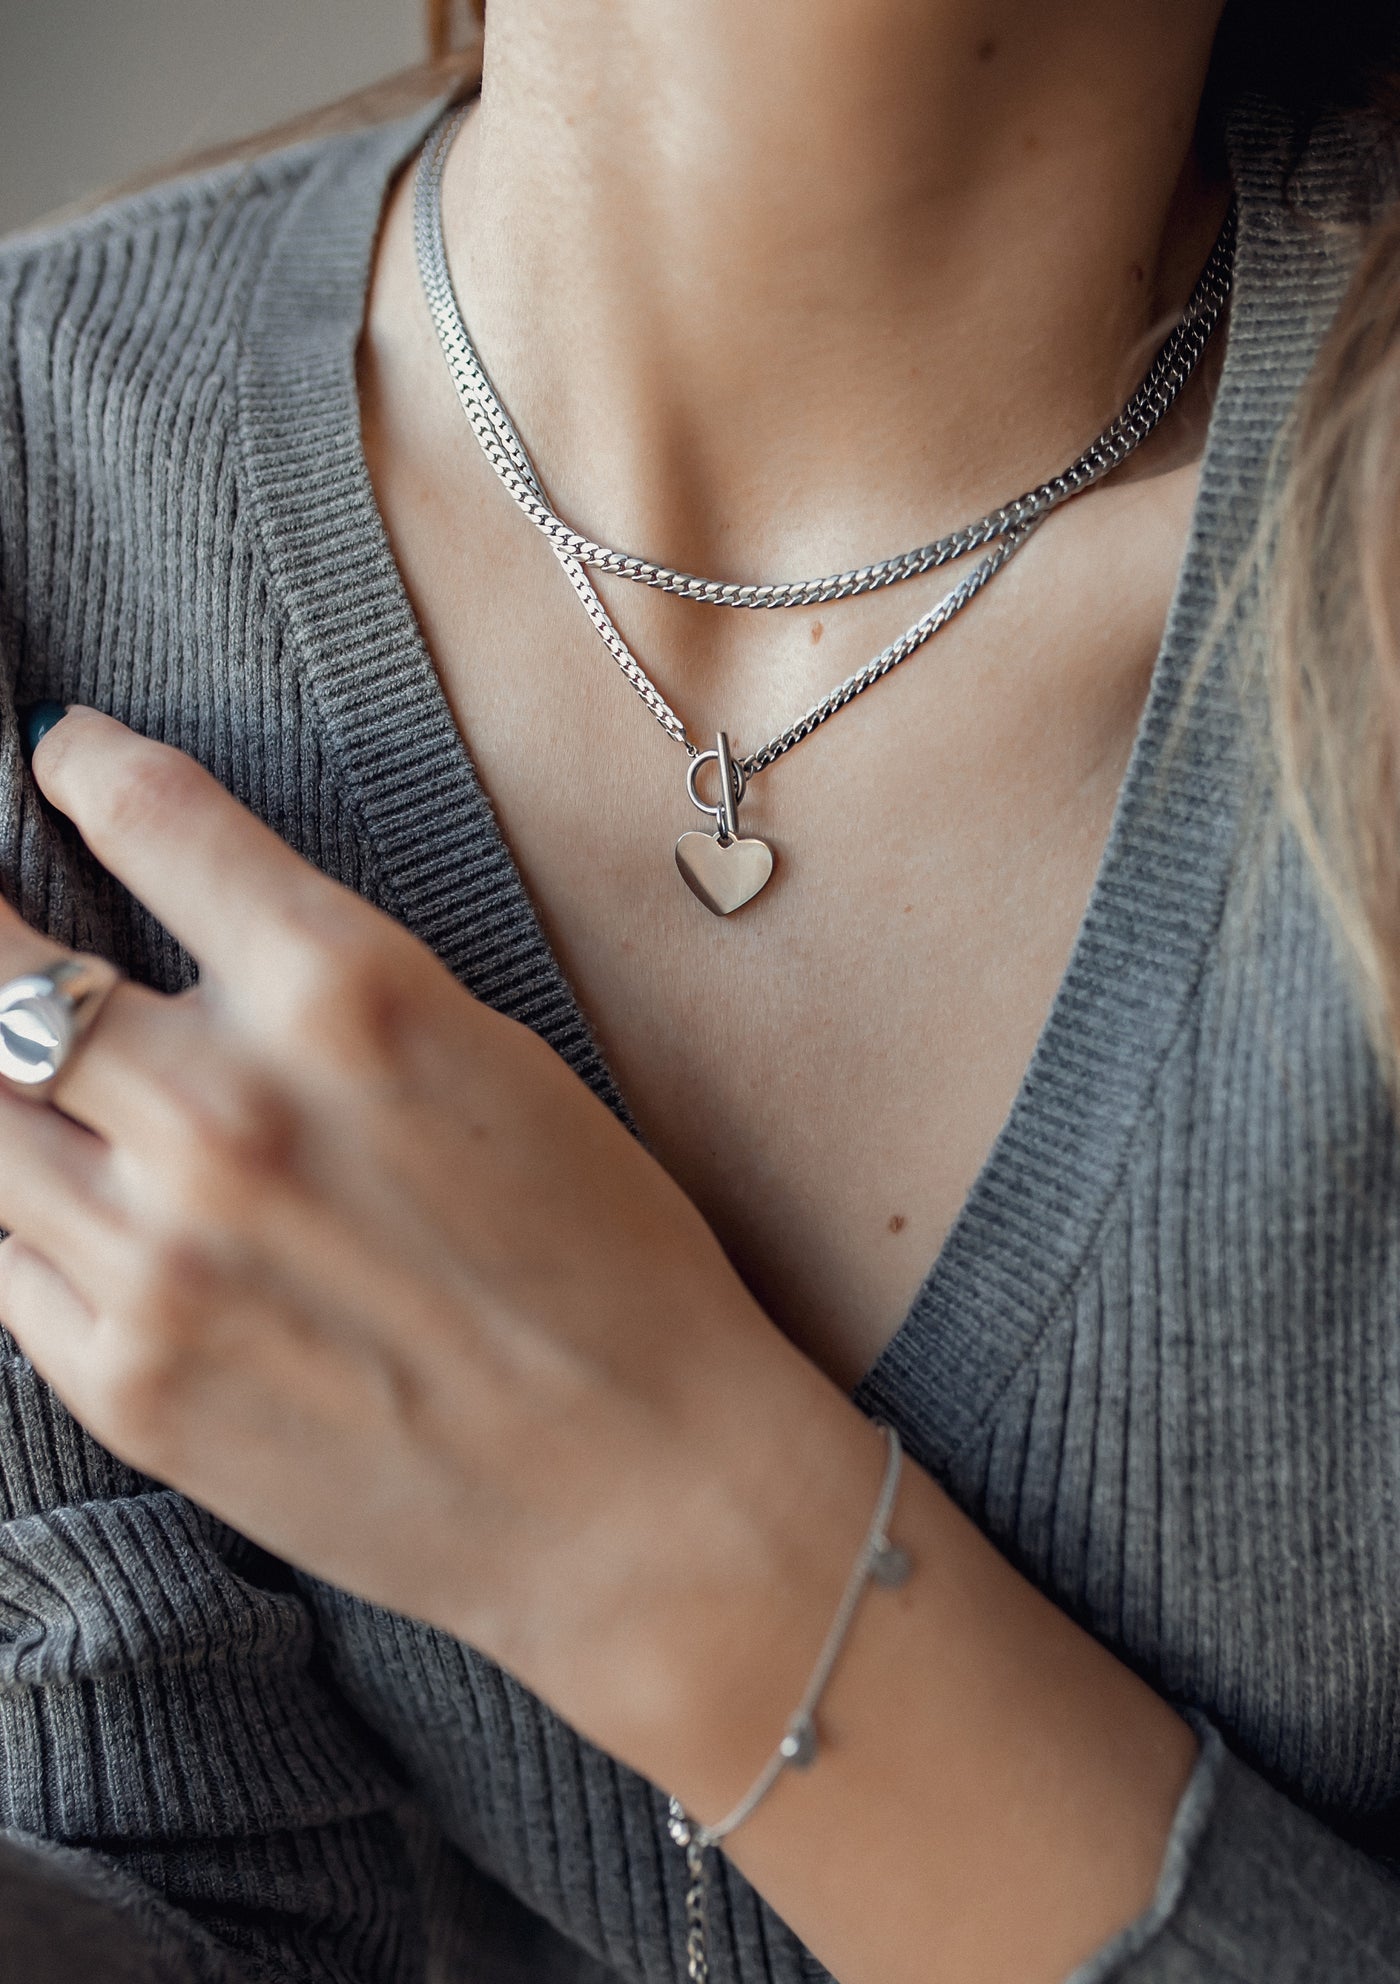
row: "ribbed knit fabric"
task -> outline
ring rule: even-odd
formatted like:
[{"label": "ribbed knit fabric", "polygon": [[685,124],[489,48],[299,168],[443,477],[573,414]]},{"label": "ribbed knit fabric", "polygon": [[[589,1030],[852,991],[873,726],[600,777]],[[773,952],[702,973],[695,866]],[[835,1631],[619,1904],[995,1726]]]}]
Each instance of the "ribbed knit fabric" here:
[{"label": "ribbed knit fabric", "polygon": [[[1024,1570],[1206,1730],[1153,1911],[1080,1972],[1077,1984],[1400,1984],[1400,1154],[1392,1121],[1297,847],[1273,819],[1239,620],[1202,655],[1219,588],[1254,528],[1270,454],[1348,273],[1355,141],[1339,123],[1318,136],[1287,198],[1287,134],[1258,108],[1234,132],[1242,233],[1229,350],[1186,559],[1123,799],[1080,939],[1013,1113],[913,1311],[860,1393]],[[618,1099],[477,787],[390,558],[361,453],[352,361],[385,182],[421,129],[406,125],[310,146],[155,192],[0,254],[0,873],[29,920],[171,988],[189,966],[41,803],[19,757],[12,707],[47,696],[93,703],[195,754],[296,847],[419,931],[477,994],[533,1025],[616,1107]],[[8,1345],[0,1369],[0,1825],[0,1971],[33,1980],[305,1979],[310,1984],[658,1984],[683,1977],[683,1877],[656,1792],[579,1740],[507,1676],[451,1639],[298,1576],[98,1449]],[[713,1907],[716,1980],[793,1984],[821,1973],[740,1879],[724,1875]]]}]

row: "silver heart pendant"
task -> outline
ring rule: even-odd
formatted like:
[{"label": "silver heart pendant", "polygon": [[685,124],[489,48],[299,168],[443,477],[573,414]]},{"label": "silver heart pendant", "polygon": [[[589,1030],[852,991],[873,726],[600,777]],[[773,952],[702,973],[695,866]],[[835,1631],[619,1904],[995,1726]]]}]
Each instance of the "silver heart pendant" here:
[{"label": "silver heart pendant", "polygon": [[682,835],[675,846],[675,858],[679,872],[694,895],[715,915],[728,916],[743,907],[761,892],[772,875],[774,864],[772,849],[760,838],[723,838],[693,830]]}]

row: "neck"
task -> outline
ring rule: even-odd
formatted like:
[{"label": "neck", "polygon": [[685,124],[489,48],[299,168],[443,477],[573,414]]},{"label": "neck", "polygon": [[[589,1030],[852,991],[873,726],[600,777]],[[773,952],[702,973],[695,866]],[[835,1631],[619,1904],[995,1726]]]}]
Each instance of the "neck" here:
[{"label": "neck", "polygon": [[1224,206],[1194,157],[1193,135],[1219,4],[1212,0],[763,0],[574,0],[564,19],[553,0],[491,0],[482,101],[452,159],[444,198],[448,245],[470,323],[557,501],[581,525],[632,549],[732,576],[765,576],[793,565],[855,561],[959,521],[1059,468],[1117,412],[1190,290]]}]

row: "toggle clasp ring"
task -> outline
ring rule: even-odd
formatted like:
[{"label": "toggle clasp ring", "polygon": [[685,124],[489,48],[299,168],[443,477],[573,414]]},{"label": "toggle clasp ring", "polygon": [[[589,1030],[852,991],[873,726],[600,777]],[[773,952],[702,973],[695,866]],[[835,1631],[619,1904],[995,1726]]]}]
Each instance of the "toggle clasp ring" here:
[{"label": "toggle clasp ring", "polygon": [[[737,812],[746,792],[747,780],[742,764],[733,757],[727,733],[719,732],[716,749],[698,753],[692,757],[686,775],[688,794],[695,809],[714,818],[720,840],[738,838]],[[697,788],[697,776],[702,766],[712,762],[719,766],[721,774],[721,800],[717,806],[708,804],[700,798]]]}]

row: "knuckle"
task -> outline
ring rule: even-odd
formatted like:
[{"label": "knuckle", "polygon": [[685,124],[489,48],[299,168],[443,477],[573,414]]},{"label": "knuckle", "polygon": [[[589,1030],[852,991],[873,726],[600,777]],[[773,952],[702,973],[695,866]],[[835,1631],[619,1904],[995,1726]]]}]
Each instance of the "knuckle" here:
[{"label": "knuckle", "polygon": [[172,814],[190,800],[201,774],[193,762],[169,748],[153,744],[132,756],[103,787],[92,823],[97,831],[118,840],[156,828],[167,832]]},{"label": "knuckle", "polygon": [[245,1232],[254,1222],[257,1209],[271,1183],[285,1175],[291,1135],[271,1108],[229,1102],[226,1109],[184,1113],[164,1152],[158,1179],[158,1213],[162,1226],[174,1236],[187,1235],[194,1242],[221,1232]]},{"label": "knuckle", "polygon": [[131,1246],[115,1291],[113,1312],[129,1338],[162,1355],[177,1359],[195,1340],[199,1315],[207,1313],[212,1295],[213,1270],[206,1252],[184,1237],[169,1231],[145,1233]]},{"label": "knuckle", "polygon": [[217,1084],[212,1084],[189,1104],[185,1117],[186,1155],[194,1168],[213,1173],[219,1183],[245,1174],[249,1180],[286,1169],[294,1143],[294,1124],[290,1107],[269,1082],[249,1072],[225,1070]]},{"label": "knuckle", "polygon": [[290,1107],[269,1079],[233,1065],[204,1067],[196,1086],[184,1070],[148,1075],[148,1100],[154,1104],[151,1125],[139,1168],[140,1202],[154,1227],[195,1240],[221,1232],[247,1230],[268,1190],[284,1183],[291,1169],[297,1131]]},{"label": "knuckle", "polygon": [[124,1447],[139,1449],[148,1458],[157,1450],[188,1390],[198,1356],[200,1337],[199,1318],[206,1310],[207,1273],[187,1249],[167,1242],[147,1242],[133,1248],[106,1309],[103,1351],[97,1381],[104,1424]]},{"label": "knuckle", "polygon": [[107,1347],[99,1387],[101,1430],[107,1442],[143,1466],[154,1465],[179,1403],[183,1380],[182,1365],[157,1346],[125,1336]]},{"label": "knuckle", "polygon": [[258,1179],[287,1172],[295,1145],[295,1122],[288,1104],[269,1082],[241,1072],[226,1079],[212,1111],[201,1115],[197,1124],[199,1148],[218,1170]]},{"label": "knuckle", "polygon": [[300,936],[292,945],[280,1008],[281,1025],[296,1048],[323,1064],[366,1075],[394,1073],[401,1065],[406,1036],[407,1006],[412,994],[411,953],[392,928],[380,932],[356,923],[349,927]]}]

